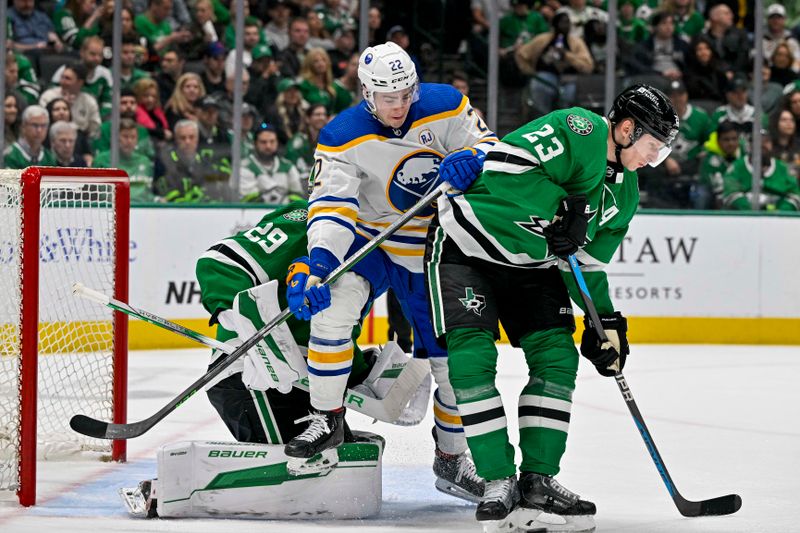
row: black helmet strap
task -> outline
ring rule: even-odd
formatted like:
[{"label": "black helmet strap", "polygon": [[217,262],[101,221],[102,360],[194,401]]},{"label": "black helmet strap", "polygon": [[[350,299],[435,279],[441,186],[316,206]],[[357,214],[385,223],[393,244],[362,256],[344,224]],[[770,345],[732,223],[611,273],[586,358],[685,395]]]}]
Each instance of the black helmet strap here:
[{"label": "black helmet strap", "polygon": [[[612,134],[612,139],[615,145],[615,159],[616,164],[619,168],[623,167],[621,160],[621,154],[622,150],[630,148],[636,142],[632,139],[632,135],[630,138],[630,141],[627,146],[624,146],[616,140],[616,125],[622,122],[621,120],[619,123],[611,123],[612,127],[611,136]],[[631,119],[634,123],[635,127],[635,120],[630,117],[626,117],[625,119]]]}]

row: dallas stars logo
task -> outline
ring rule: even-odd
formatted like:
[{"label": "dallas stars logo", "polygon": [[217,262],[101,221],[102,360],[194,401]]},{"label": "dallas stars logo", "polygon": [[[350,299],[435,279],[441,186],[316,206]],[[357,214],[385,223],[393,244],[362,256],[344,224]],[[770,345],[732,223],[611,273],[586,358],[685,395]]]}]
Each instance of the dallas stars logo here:
[{"label": "dallas stars logo", "polygon": [[284,214],[283,217],[287,220],[298,222],[306,221],[308,217],[308,211],[304,209],[296,209]]},{"label": "dallas stars logo", "polygon": [[567,118],[567,123],[571,130],[580,135],[586,136],[590,134],[593,130],[593,125],[587,118],[579,116],[580,115],[570,114]]},{"label": "dallas stars logo", "polygon": [[458,298],[467,311],[473,311],[477,316],[481,316],[481,312],[486,307],[485,296],[474,294],[474,291],[472,287],[466,287],[464,298]]}]

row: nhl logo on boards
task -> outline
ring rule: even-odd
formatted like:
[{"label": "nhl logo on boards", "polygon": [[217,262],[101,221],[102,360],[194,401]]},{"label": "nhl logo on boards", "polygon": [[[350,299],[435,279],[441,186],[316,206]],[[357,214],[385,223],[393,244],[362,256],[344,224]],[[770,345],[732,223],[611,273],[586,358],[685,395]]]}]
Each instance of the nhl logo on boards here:
[{"label": "nhl logo on boards", "polygon": [[298,222],[302,222],[307,220],[308,216],[308,211],[304,209],[296,209],[284,214],[283,217],[287,220]]},{"label": "nhl logo on boards", "polygon": [[593,130],[593,125],[587,118],[577,115],[573,114],[569,114],[566,119],[569,126],[571,130],[580,135],[586,136],[590,134]]}]

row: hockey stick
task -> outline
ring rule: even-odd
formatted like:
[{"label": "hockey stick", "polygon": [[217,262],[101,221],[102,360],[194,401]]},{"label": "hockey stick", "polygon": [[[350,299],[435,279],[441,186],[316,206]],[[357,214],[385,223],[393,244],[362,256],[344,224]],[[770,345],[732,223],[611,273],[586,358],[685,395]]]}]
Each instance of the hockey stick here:
[{"label": "hockey stick", "polygon": [[[77,432],[91,437],[107,439],[128,439],[137,437],[145,433],[175,409],[194,395],[232,363],[252,348],[276,327],[289,318],[291,312],[288,307],[267,323],[251,337],[245,341],[231,353],[218,359],[207,372],[154,414],[146,419],[137,422],[122,424],[109,423],[80,414],[74,416],[70,421],[71,428]],[[428,193],[396,220],[382,231],[326,277],[324,283],[333,283],[340,277],[418,213],[422,209],[438,198],[451,186],[444,182]]]},{"label": "hockey stick", "polygon": [[[731,494],[715,498],[699,501],[688,501],[678,491],[671,477],[640,412],[624,376],[620,370],[615,373],[615,380],[638,429],[651,456],[678,510],[683,516],[690,517],[733,514],[741,508],[742,500],[738,494]],[[597,334],[602,344],[609,341],[603,329],[599,316],[590,295],[575,255],[568,255],[568,262],[585,306]]]},{"label": "hockey stick", "polygon": [[[430,371],[429,362],[423,359],[410,359],[395,380],[384,398],[376,398],[362,394],[352,389],[347,389],[345,399],[346,406],[366,416],[392,424],[397,420],[423,380]],[[92,301],[190,339],[226,354],[232,354],[234,347],[147,311],[135,307],[85,286],[81,283],[74,283],[73,293]],[[294,387],[307,392],[309,382],[304,378],[293,383]]]}]

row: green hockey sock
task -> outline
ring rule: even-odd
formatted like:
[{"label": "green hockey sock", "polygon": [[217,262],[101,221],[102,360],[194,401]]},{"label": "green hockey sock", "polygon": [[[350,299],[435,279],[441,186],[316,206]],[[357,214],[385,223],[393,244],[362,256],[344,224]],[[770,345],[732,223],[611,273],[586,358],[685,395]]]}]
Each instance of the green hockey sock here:
[{"label": "green hockey sock", "polygon": [[550,475],[558,474],[560,461],[565,449],[569,426],[572,393],[574,389],[578,362],[578,354],[569,330],[564,328],[534,332],[522,338],[521,343],[529,369],[529,382],[522,390],[518,409],[522,458],[521,471],[530,471]]},{"label": "green hockey sock", "polygon": [[500,395],[495,386],[497,354],[493,332],[476,328],[459,328],[447,333],[449,378],[454,390],[461,419],[469,447],[476,465],[477,473],[487,480],[501,479],[515,474],[514,449],[509,443],[506,418]]}]

